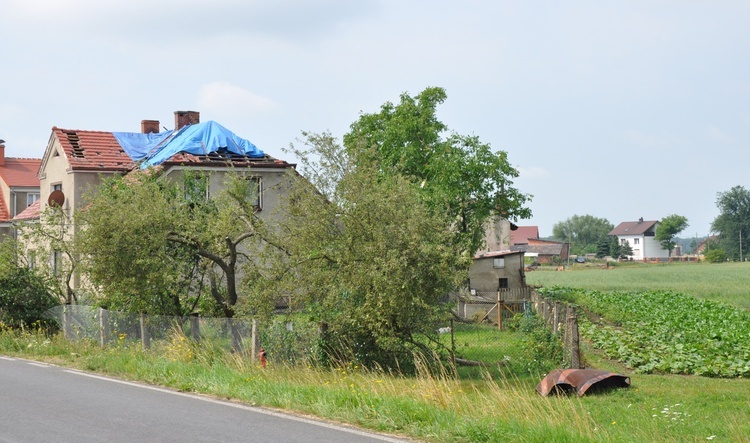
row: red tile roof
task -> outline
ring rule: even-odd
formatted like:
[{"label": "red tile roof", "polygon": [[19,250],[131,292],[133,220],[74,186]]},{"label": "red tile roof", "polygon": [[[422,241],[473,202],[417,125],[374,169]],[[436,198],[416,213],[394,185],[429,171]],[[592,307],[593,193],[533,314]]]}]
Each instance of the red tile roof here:
[{"label": "red tile roof", "polygon": [[72,170],[124,171],[131,169],[134,165],[133,161],[124,151],[111,132],[83,130],[72,130],[53,127],[52,131],[59,141],[64,151]]},{"label": "red tile roof", "polygon": [[8,208],[4,198],[0,194],[0,222],[9,222],[10,220]]},{"label": "red tile roof", "polygon": [[510,235],[510,245],[523,244],[528,244],[530,237],[534,239],[539,238],[539,232],[537,226],[518,226],[517,230],[511,230]]},{"label": "red tile roof", "polygon": [[20,213],[13,218],[13,220],[31,220],[40,218],[40,205],[41,201],[37,200]]},{"label": "red tile roof", "polygon": [[20,158],[6,157],[4,165],[0,166],[0,177],[10,187],[39,187],[40,182],[37,175],[42,159]]}]

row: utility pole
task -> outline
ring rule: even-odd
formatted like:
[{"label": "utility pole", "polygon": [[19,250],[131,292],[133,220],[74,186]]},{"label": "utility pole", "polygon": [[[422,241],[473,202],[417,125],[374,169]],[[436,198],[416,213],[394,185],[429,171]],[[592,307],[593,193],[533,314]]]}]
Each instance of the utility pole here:
[{"label": "utility pole", "polygon": [[743,260],[742,243],[742,232],[740,229],[739,234],[739,242],[740,258],[740,262],[744,261]]}]

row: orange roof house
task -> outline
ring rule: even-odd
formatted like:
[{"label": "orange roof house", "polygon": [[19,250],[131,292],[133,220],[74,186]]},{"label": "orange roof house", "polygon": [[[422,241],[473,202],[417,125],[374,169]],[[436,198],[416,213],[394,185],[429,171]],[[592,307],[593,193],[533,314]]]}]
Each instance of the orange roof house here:
[{"label": "orange roof house", "polygon": [[42,159],[5,157],[5,141],[0,139],[0,237],[12,234],[12,220],[28,207],[39,199],[40,191],[39,179],[37,175]]}]

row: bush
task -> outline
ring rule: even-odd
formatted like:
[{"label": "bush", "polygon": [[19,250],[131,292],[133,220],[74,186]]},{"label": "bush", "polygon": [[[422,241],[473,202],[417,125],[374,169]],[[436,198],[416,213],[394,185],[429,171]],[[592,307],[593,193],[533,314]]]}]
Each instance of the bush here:
[{"label": "bush", "polygon": [[711,263],[715,263],[726,262],[727,258],[725,251],[722,249],[715,249],[708,251],[705,255],[706,260]]},{"label": "bush", "polygon": [[51,294],[44,279],[33,270],[23,267],[15,267],[0,275],[0,322],[13,327],[30,327],[40,326],[46,329],[55,325],[50,320],[43,318],[44,312],[59,304],[57,298]]}]

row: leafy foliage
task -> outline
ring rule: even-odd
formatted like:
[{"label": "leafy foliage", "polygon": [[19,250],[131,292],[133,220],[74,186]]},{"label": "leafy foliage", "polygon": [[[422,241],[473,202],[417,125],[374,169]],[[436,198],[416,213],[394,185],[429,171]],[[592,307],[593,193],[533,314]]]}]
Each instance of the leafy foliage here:
[{"label": "leafy foliage", "polygon": [[713,221],[711,227],[712,230],[720,233],[720,248],[724,250],[727,256],[732,259],[740,259],[740,252],[741,238],[745,239],[743,243],[750,243],[747,239],[750,235],[750,191],[741,186],[736,186],[726,192],[718,193],[716,203],[720,213]]},{"label": "leafy foliage", "polygon": [[659,241],[662,248],[668,251],[670,256],[672,251],[677,243],[675,239],[676,234],[688,227],[688,219],[683,216],[672,214],[662,219],[656,228],[655,239]]},{"label": "leafy foliage", "polygon": [[53,325],[43,314],[48,310],[61,302],[50,288],[54,286],[54,282],[50,282],[44,275],[35,270],[19,264],[13,258],[13,250],[14,246],[12,241],[5,241],[0,247],[0,323],[14,327],[23,327],[28,328],[39,326],[46,328]]},{"label": "leafy foliage", "polygon": [[588,215],[574,215],[564,221],[556,223],[553,227],[553,238],[558,241],[567,242],[571,242],[571,253],[580,255],[587,253],[593,253],[597,252],[599,243],[608,239],[608,234],[614,227],[608,220]]},{"label": "leafy foliage", "polygon": [[639,372],[686,374],[721,377],[750,376],[750,345],[746,339],[750,333],[750,313],[722,304],[670,291],[610,292],[561,288],[544,289],[545,295],[572,301],[601,316],[608,321],[582,323],[581,332],[611,358],[617,359]]},{"label": "leafy foliage", "polygon": [[325,325],[325,346],[331,358],[352,361],[370,367],[383,366],[408,370],[415,352],[431,355],[438,322],[445,319],[444,295],[465,279],[469,256],[456,249],[444,219],[431,210],[423,195],[414,183],[397,174],[383,174],[364,158],[353,159],[330,136],[316,136],[307,138],[307,150],[297,157],[319,158],[315,165],[302,167],[339,168],[341,180],[331,187],[328,200],[307,181],[298,176],[287,198],[285,212],[291,215],[281,221],[284,247],[288,269],[268,284],[273,290],[297,294],[295,298],[306,306],[313,319]]},{"label": "leafy foliage", "polygon": [[512,187],[512,179],[518,176],[518,171],[511,166],[504,151],[493,152],[489,144],[482,143],[476,136],[466,136],[450,132],[447,126],[436,118],[436,107],[445,101],[447,96],[443,88],[430,87],[414,97],[402,93],[399,104],[385,103],[378,113],[362,114],[343,139],[347,154],[359,162],[365,161],[375,166],[383,174],[398,174],[419,186],[420,192],[426,196],[428,205],[434,210],[440,210],[453,223],[455,230],[454,241],[471,253],[479,248],[484,240],[485,223],[492,217],[498,215],[507,218],[529,218],[532,212],[523,205],[531,198]]},{"label": "leafy foliage", "polygon": [[705,253],[705,257],[708,262],[713,263],[719,263],[727,261],[727,255],[723,249],[712,249]]}]

